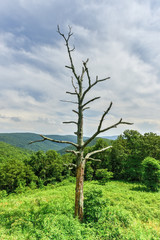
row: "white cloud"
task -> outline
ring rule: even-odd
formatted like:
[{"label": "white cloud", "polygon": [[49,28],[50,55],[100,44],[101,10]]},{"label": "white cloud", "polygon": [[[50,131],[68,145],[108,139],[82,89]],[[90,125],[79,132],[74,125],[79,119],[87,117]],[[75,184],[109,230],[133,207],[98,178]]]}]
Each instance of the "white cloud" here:
[{"label": "white cloud", "polygon": [[[154,4],[151,0],[143,1],[134,1],[130,2],[126,0],[103,1],[97,4],[97,1],[54,1],[18,0],[13,3],[7,0],[1,4],[0,29],[0,86],[1,90],[0,101],[1,116],[0,121],[2,127],[0,131],[28,131],[48,133],[71,133],[75,129],[61,124],[62,120],[69,120],[75,117],[71,110],[74,106],[60,102],[61,99],[72,99],[72,97],[65,95],[65,90],[71,90],[70,71],[64,67],[69,62],[66,50],[62,39],[56,32],[56,24],[60,24],[62,31],[67,32],[67,25],[70,24],[73,28],[74,34],[70,44],[75,44],[76,50],[73,54],[73,58],[80,73],[82,60],[90,59],[88,64],[93,81],[97,75],[101,78],[110,76],[111,80],[105,82],[96,87],[94,91],[88,95],[88,99],[94,96],[101,96],[101,99],[91,105],[92,112],[86,112],[85,119],[85,135],[91,134],[99,121],[101,115],[108,106],[111,100],[114,104],[104,124],[111,124],[119,120],[120,117],[127,121],[135,122],[134,128],[143,132],[152,130],[159,133],[160,121],[160,114],[158,110],[160,99],[160,83],[159,79],[160,73],[160,54],[159,47],[160,35],[159,31],[160,9],[160,3],[155,1]],[[124,126],[109,132],[117,135],[129,126]],[[18,125],[16,120],[19,120]]]}]

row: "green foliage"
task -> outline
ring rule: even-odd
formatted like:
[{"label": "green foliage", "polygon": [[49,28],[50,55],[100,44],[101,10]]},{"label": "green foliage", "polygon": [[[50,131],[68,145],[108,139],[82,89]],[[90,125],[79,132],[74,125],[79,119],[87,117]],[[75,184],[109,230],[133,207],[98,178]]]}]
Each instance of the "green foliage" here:
[{"label": "green foliage", "polygon": [[145,153],[145,157],[149,156],[154,158],[160,160],[160,136],[159,136],[156,134],[151,132],[149,133],[145,133],[144,136],[144,146],[143,146]]},{"label": "green foliage", "polygon": [[160,164],[156,159],[149,157],[147,157],[147,159],[146,157],[142,163],[143,169],[143,179],[144,183],[147,187],[149,189],[152,191],[158,191],[158,189],[160,185]]},{"label": "green foliage", "polygon": [[25,163],[19,160],[9,160],[5,162],[0,164],[0,188],[1,190],[5,190],[8,192],[12,192],[16,190],[16,188],[24,188],[24,187],[29,185],[32,181],[36,181],[37,179],[30,166],[23,164]]},{"label": "green foliage", "polygon": [[107,182],[112,178],[113,178],[113,173],[108,171],[108,169],[98,169],[96,172],[96,177],[99,181],[101,184],[105,184]]},{"label": "green foliage", "polygon": [[39,151],[32,155],[31,158],[28,163],[32,168],[35,174],[39,179],[39,183],[43,181],[44,184],[50,183],[52,182],[59,181],[62,179],[63,163],[60,154],[53,150],[50,150],[45,153],[43,151]]},{"label": "green foliage", "polygon": [[63,169],[62,176],[64,177],[75,176],[76,168],[68,165],[71,164],[76,164],[76,156],[70,153],[67,153],[61,156],[61,157],[63,164]]},{"label": "green foliage", "polygon": [[15,147],[9,144],[2,142],[0,142],[0,163],[7,161],[9,160],[7,159],[12,159],[16,160],[18,159],[24,161],[28,159],[30,157],[31,153],[32,152],[16,147]]},{"label": "green foliage", "polygon": [[111,166],[111,170],[114,174],[114,178],[117,179],[123,179],[131,181],[141,181],[142,179],[142,164],[141,164],[145,157],[149,156],[151,157],[155,157],[155,155],[159,161],[160,159],[160,137],[155,134],[151,133],[147,133],[143,135],[136,131],[132,130],[128,130],[124,131],[123,135],[119,136],[118,139],[113,142],[113,147],[111,150],[110,156],[111,160],[110,162]]},{"label": "green foliage", "polygon": [[[96,179],[96,173],[97,169],[108,168],[109,170],[111,169],[110,158],[110,149],[106,150],[106,151],[95,154],[92,156],[93,158],[101,160],[102,161],[89,161],[86,163],[85,172],[85,180],[92,180]],[[85,150],[85,155],[90,152],[97,150],[99,150],[108,146],[108,145],[112,142],[106,139],[98,138],[96,141],[94,146],[87,147]]]},{"label": "green foliage", "polygon": [[85,180],[91,181],[93,179],[93,175],[94,171],[91,165],[91,162],[87,161],[86,163],[85,170]]},{"label": "green foliage", "polygon": [[8,195],[6,190],[1,190],[0,193],[0,199],[4,198]]},{"label": "green foliage", "polygon": [[99,222],[97,221],[101,218],[103,211],[104,206],[105,208],[105,203],[107,203],[103,200],[102,199],[102,191],[100,190],[95,189],[91,188],[88,192],[85,193],[84,208],[84,221],[88,223],[93,222]]}]

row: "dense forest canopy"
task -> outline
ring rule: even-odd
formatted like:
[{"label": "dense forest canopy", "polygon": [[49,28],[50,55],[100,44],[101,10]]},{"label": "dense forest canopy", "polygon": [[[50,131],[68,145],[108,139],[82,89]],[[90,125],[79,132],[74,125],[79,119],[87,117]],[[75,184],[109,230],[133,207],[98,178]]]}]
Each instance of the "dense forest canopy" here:
[{"label": "dense forest canopy", "polygon": [[[99,138],[90,146],[86,148],[85,153],[86,154],[92,151],[100,149],[112,144],[112,148],[107,151],[97,153],[94,157],[98,161],[88,161],[86,165],[85,174],[85,180],[100,180],[104,175],[107,182],[108,176],[118,180],[137,181],[141,182],[143,179],[143,160],[148,157],[156,159],[160,164],[160,136],[154,133],[146,133],[143,135],[134,130],[127,130],[114,141]],[[4,142],[0,142],[0,189],[9,192],[13,192],[19,187],[25,187],[34,185],[38,187],[52,183],[59,182],[66,178],[75,176],[75,170],[74,165],[76,161],[75,156],[70,153],[66,153],[61,155],[54,150],[32,152],[24,149],[15,147]],[[107,172],[112,174],[107,176]],[[104,168],[106,172],[103,171]]]}]

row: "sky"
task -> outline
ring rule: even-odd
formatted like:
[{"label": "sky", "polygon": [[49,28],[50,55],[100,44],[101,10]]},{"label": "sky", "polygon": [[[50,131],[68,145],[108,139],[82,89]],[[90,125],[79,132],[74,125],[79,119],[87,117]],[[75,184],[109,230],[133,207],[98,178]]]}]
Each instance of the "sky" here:
[{"label": "sky", "polygon": [[[90,93],[87,100],[91,98],[101,96],[100,100],[90,103],[90,109],[84,112],[84,135],[89,136],[94,133],[102,115],[112,100],[113,106],[103,122],[103,128],[118,122],[121,117],[125,121],[135,123],[131,126],[122,125],[110,130],[102,135],[110,136],[122,134],[127,129],[137,130],[141,133],[152,132],[160,134],[160,14],[160,0],[154,0],[83,0],[12,0],[0,0],[0,133],[23,132],[31,132],[41,134],[73,134],[75,126],[71,124],[62,124],[63,121],[77,120],[73,110],[76,106],[70,103],[65,103],[60,100],[74,101],[74,96],[67,95],[65,91],[72,91],[71,77],[73,73],[64,65],[69,65],[69,59],[64,41],[57,31],[58,24],[62,32],[68,34],[68,26],[72,27],[73,36],[70,40],[70,47],[75,46],[75,50],[72,55],[77,73],[81,74],[82,62],[89,58],[88,66],[92,82],[95,82],[96,76],[100,78],[111,77],[106,81],[98,84]],[[87,87],[87,78],[84,78],[84,87]]]}]

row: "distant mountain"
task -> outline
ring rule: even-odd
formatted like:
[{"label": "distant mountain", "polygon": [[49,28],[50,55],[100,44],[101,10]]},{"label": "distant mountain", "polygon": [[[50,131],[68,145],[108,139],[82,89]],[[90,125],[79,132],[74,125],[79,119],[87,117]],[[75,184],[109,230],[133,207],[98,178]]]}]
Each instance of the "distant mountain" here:
[{"label": "distant mountain", "polygon": [[100,138],[104,138],[112,140],[115,140],[119,137],[116,135],[114,136],[103,136]]},{"label": "distant mountain", "polygon": [[[32,141],[43,139],[37,134],[31,133],[0,133],[0,141],[5,142],[14,146],[27,149],[29,150],[36,151],[41,150],[46,151],[52,149],[56,150],[57,151],[64,148],[68,146],[67,144],[61,144],[48,141],[41,142],[30,144],[28,144]],[[76,136],[70,136],[50,135],[46,135],[47,137],[52,138],[58,140],[64,140],[76,142]]]},{"label": "distant mountain", "polygon": [[[66,144],[62,144],[56,143],[49,141],[40,142],[31,144],[28,144],[32,141],[43,139],[37,134],[33,133],[0,133],[0,141],[3,142],[13,145],[13,146],[22,148],[27,149],[32,151],[36,151],[41,150],[46,151],[51,149],[62,152],[60,151],[63,149],[65,149],[71,145]],[[69,141],[76,143],[76,136],[72,135],[45,135],[48,137],[56,140]],[[105,138],[112,140],[116,139],[117,136],[112,136],[114,137],[102,137]],[[84,141],[88,138],[86,137],[85,136]],[[93,140],[92,145],[95,143]]]}]

